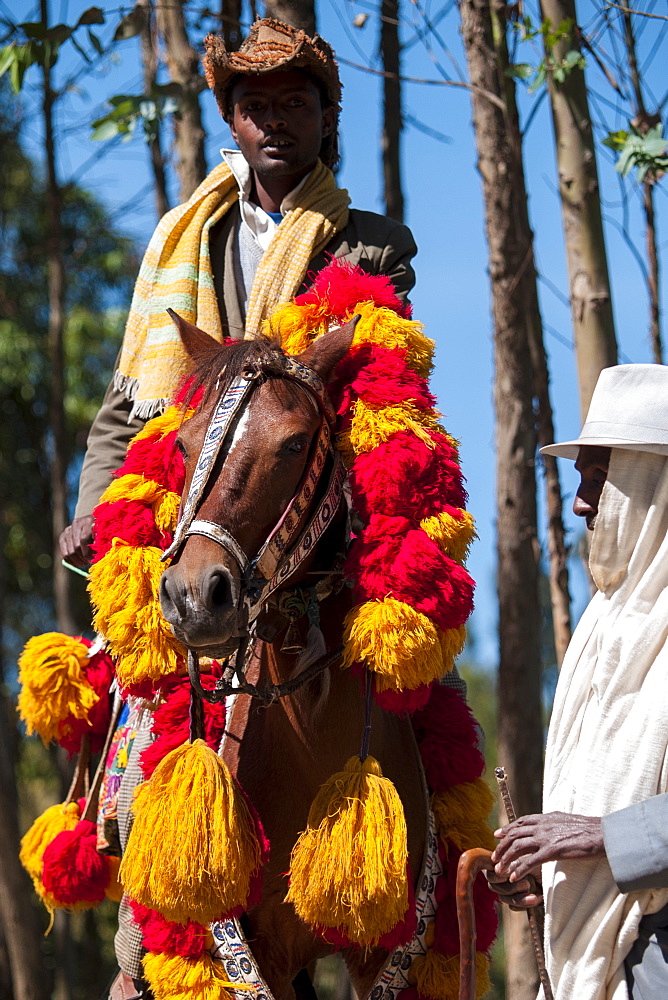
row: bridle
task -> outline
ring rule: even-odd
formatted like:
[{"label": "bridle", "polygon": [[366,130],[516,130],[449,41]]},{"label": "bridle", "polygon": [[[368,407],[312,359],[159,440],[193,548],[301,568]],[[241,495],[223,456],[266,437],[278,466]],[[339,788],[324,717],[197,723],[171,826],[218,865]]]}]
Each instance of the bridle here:
[{"label": "bridle", "polygon": [[[172,542],[162,556],[163,561],[176,555],[191,535],[203,535],[220,545],[237,563],[242,582],[241,598],[250,627],[270,596],[284,585],[311,553],[339,508],[346,478],[346,469],[338,452],[332,445],[335,413],[323,382],[313,370],[292,357],[274,351],[246,365],[241,375],[233,379],[218,401],[210,420]],[[255,557],[249,558],[231,532],[216,523],[196,517],[218,457],[237,420],[249,405],[253,393],[260,384],[272,377],[282,378],[304,389],[320,414],[320,425],[312,445],[308,462],[296,491],[284,512]],[[319,502],[301,532],[300,526],[314,499],[329,457],[332,465],[328,483]]]}]

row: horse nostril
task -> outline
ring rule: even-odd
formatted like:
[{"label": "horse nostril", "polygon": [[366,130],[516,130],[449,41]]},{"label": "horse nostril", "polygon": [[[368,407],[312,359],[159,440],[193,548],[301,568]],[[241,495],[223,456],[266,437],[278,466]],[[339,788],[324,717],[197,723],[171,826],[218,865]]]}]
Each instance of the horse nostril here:
[{"label": "horse nostril", "polygon": [[219,570],[215,570],[211,572],[209,580],[209,602],[210,606],[219,609],[229,607],[232,603],[232,593],[231,580],[226,572]]}]

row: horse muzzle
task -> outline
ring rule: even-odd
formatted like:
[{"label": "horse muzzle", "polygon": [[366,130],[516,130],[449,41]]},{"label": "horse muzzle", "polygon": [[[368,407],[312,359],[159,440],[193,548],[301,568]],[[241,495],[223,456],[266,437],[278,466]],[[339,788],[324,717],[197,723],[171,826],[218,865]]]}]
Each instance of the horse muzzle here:
[{"label": "horse muzzle", "polygon": [[176,563],[164,571],[160,586],[160,603],[163,616],[171,626],[176,637],[186,646],[202,655],[219,657],[229,655],[237,648],[239,638],[247,633],[247,614],[241,596],[241,584],[223,563],[205,566],[195,577],[187,578],[181,570],[180,564]]}]

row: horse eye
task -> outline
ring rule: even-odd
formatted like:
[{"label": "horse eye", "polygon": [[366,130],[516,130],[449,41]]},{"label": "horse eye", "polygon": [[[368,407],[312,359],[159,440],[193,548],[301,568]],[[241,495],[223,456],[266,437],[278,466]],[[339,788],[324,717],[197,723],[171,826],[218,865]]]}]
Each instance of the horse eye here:
[{"label": "horse eye", "polygon": [[175,441],[175,446],[185,460],[187,457],[187,451],[181,439],[177,438]]},{"label": "horse eye", "polygon": [[303,437],[289,439],[282,447],[291,454],[300,454],[304,452],[307,446],[307,440]]}]

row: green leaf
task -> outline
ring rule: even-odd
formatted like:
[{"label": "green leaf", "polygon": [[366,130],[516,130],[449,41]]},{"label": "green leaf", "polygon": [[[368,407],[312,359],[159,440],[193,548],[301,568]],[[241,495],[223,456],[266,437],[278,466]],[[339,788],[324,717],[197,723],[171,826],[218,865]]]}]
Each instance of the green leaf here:
[{"label": "green leaf", "polygon": [[114,35],[114,41],[124,40],[135,36],[141,33],[144,29],[147,22],[147,11],[145,7],[141,6],[136,6],[133,10],[121,20],[116,29]]},{"label": "green leaf", "polygon": [[0,51],[0,77],[5,74],[10,67],[15,57],[16,43],[13,42],[3,47]]},{"label": "green leaf", "polygon": [[98,55],[102,56],[104,53],[104,48],[98,36],[90,29],[88,29],[88,37],[91,44],[96,51]]},{"label": "green leaf", "polygon": [[517,64],[510,64],[505,71],[505,75],[514,78],[525,80],[531,77],[534,68],[528,63],[519,63]]},{"label": "green leaf", "polygon": [[76,27],[84,25],[99,24],[105,24],[105,15],[101,8],[93,6],[84,11],[77,22]]},{"label": "green leaf", "polygon": [[607,137],[601,142],[608,148],[618,151],[623,148],[629,137],[629,133],[624,130],[620,130],[613,132],[609,132]]},{"label": "green leaf", "polygon": [[14,59],[10,66],[10,80],[13,91],[18,94],[20,92],[24,75],[27,68],[17,46],[14,56]]},{"label": "green leaf", "polygon": [[541,64],[537,71],[535,76],[528,88],[528,93],[534,93],[544,85],[546,78],[546,71],[545,66]]},{"label": "green leaf", "polygon": [[95,141],[102,141],[107,140],[118,135],[119,131],[118,123],[108,117],[94,122],[92,126],[93,130],[91,138]]},{"label": "green leaf", "polygon": [[563,61],[568,69],[584,68],[584,58],[579,51],[572,49],[567,52]]},{"label": "green leaf", "polygon": [[48,29],[45,37],[57,45],[61,44],[72,36],[74,29],[64,24],[58,24]]}]

